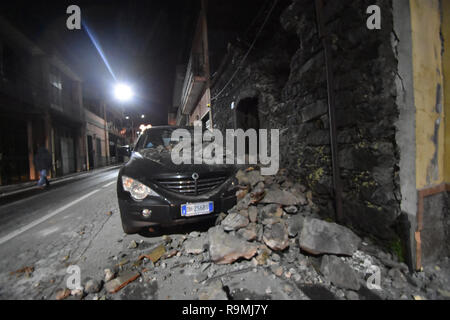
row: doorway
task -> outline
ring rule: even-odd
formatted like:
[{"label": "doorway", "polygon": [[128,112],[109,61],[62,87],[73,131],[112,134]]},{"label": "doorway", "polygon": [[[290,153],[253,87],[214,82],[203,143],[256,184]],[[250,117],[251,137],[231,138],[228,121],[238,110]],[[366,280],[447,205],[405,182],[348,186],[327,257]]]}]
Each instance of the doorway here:
[{"label": "doorway", "polygon": [[[235,115],[235,129],[241,129],[245,132],[249,129],[255,129],[257,132],[257,138],[258,140],[258,131],[260,127],[259,115],[258,104],[258,97],[249,97],[241,100],[238,104],[236,108]],[[249,140],[250,139],[246,138],[245,143],[245,151],[247,155],[249,151]],[[257,140],[257,152],[259,152],[259,141]]]},{"label": "doorway", "polygon": [[92,136],[88,135],[87,137],[88,151],[88,162],[89,168],[90,170],[94,168],[94,154],[93,145]]}]

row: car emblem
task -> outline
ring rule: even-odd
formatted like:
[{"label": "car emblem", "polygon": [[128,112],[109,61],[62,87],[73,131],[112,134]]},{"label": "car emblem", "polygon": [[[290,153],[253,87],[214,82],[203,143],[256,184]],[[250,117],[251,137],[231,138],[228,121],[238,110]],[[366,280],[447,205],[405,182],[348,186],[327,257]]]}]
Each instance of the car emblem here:
[{"label": "car emblem", "polygon": [[198,189],[197,180],[199,177],[198,173],[194,172],[192,175],[193,180],[194,178],[195,186],[195,194],[198,195]]}]

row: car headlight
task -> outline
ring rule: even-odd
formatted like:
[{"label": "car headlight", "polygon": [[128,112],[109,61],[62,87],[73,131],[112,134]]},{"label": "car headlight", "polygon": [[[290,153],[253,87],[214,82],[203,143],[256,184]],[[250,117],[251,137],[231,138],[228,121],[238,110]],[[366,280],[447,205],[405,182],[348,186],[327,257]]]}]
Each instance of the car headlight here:
[{"label": "car headlight", "polygon": [[122,176],[122,181],[123,189],[128,192],[130,192],[131,197],[135,200],[142,200],[144,199],[148,196],[159,196],[158,194],[147,186],[140,182],[136,180],[126,176]]}]

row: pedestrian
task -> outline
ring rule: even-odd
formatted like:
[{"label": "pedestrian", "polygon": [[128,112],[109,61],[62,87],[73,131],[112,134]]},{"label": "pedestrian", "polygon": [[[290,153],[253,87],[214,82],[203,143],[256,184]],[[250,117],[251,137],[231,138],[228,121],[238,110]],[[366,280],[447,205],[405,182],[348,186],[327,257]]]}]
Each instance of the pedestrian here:
[{"label": "pedestrian", "polygon": [[47,178],[47,174],[50,169],[51,169],[52,165],[52,159],[50,154],[48,150],[43,146],[38,145],[38,150],[34,158],[34,163],[36,168],[39,172],[40,178],[37,185],[40,188],[44,188],[44,184],[49,187],[49,182]]}]

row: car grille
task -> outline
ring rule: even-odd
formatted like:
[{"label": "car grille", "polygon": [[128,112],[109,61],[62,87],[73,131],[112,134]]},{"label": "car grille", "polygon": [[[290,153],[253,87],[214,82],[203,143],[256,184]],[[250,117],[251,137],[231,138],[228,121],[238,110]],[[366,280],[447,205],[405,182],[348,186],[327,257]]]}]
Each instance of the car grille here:
[{"label": "car grille", "polygon": [[170,178],[158,179],[157,182],[164,188],[175,192],[184,194],[189,195],[196,195],[205,193],[212,190],[220,185],[225,182],[228,177],[229,176],[223,175],[219,176],[211,177],[206,177],[202,178],[201,175],[197,180],[197,186],[194,179],[190,177],[176,178]]}]

